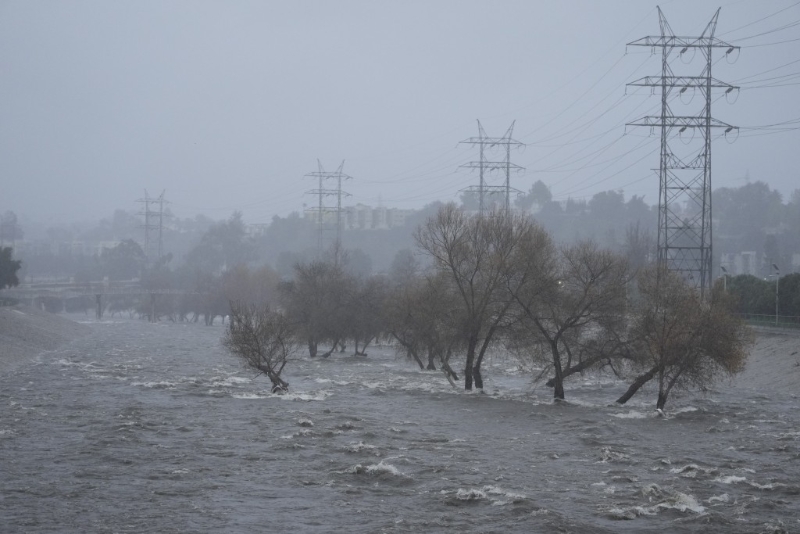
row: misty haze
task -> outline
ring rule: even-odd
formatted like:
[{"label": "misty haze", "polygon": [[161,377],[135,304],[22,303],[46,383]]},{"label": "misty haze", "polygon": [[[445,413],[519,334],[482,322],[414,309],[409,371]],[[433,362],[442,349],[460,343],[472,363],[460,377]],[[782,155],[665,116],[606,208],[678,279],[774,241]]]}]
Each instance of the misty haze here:
[{"label": "misty haze", "polygon": [[29,2],[9,0],[0,8],[0,532],[800,532],[800,157],[799,149],[800,2],[613,1],[433,1]]}]

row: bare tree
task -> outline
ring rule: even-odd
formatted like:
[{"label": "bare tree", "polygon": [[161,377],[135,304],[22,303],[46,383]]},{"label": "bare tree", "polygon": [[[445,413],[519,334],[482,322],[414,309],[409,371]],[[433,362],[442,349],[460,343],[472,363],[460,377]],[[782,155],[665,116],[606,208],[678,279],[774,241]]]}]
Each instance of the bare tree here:
[{"label": "bare tree", "polygon": [[460,299],[462,330],[466,346],[465,389],[471,390],[473,386],[482,389],[481,365],[487,350],[506,319],[513,300],[508,288],[514,275],[514,260],[517,249],[530,231],[532,224],[524,217],[500,212],[489,215],[468,216],[453,203],[441,208],[437,214],[426,221],[415,233],[416,244],[433,259],[435,268],[448,274]]},{"label": "bare tree", "polygon": [[266,375],[271,380],[273,393],[287,391],[289,384],[280,377],[286,364],[295,353],[296,349],[293,329],[285,316],[264,306],[247,305],[232,302],[230,316],[223,343],[230,352],[239,357],[246,366]]},{"label": "bare tree", "polygon": [[633,313],[632,338],[639,365],[645,371],[637,377],[623,396],[616,401],[623,405],[647,382],[657,379],[659,389],[656,407],[663,410],[670,393],[675,387],[694,387],[704,390],[719,377],[740,372],[744,367],[753,339],[752,332],[734,312],[734,307],[730,296],[717,287],[712,293],[709,301],[704,301],[697,290],[685,282],[678,274],[654,267],[640,273],[639,282],[640,297]]},{"label": "bare tree", "polygon": [[626,234],[624,248],[624,252],[628,261],[629,265],[633,272],[637,272],[647,266],[650,262],[656,251],[655,242],[651,233],[642,227],[640,221],[628,225],[626,229]]},{"label": "bare tree", "polygon": [[[601,249],[592,242],[584,242],[560,249],[554,259],[543,253],[541,279],[535,284],[521,287],[514,295],[521,311],[521,320],[528,325],[532,338],[538,338],[549,350],[549,358],[554,374],[552,381],[555,399],[565,399],[563,380],[571,374],[583,370],[607,357],[607,352],[596,352],[604,346],[603,340],[615,337],[615,332],[623,328],[626,308],[626,286],[629,280],[627,264],[624,258],[610,251]],[[592,348],[595,354],[589,357]]]},{"label": "bare tree", "polygon": [[[459,377],[450,366],[449,361],[454,352],[463,346],[462,326],[464,322],[460,316],[460,300],[446,272],[435,272],[425,276],[402,277],[395,282],[395,287],[385,301],[384,313],[389,334],[403,347],[407,355],[417,363],[421,369],[436,370],[436,360],[451,384]],[[422,359],[427,357],[427,364]]]},{"label": "bare tree", "polygon": [[347,295],[343,315],[345,319],[345,333],[348,338],[353,340],[355,355],[366,356],[366,350],[370,343],[379,338],[386,332],[385,317],[383,312],[387,289],[385,280],[381,277],[371,277],[366,279],[355,280],[350,285],[351,293]]},{"label": "bare tree", "polygon": [[294,280],[281,285],[281,301],[289,318],[298,327],[298,335],[306,340],[311,358],[317,356],[320,343],[330,342],[330,349],[321,356],[328,357],[339,342],[343,342],[345,337],[346,318],[343,313],[352,281],[335,262],[316,261],[306,264],[297,264],[294,268]]}]

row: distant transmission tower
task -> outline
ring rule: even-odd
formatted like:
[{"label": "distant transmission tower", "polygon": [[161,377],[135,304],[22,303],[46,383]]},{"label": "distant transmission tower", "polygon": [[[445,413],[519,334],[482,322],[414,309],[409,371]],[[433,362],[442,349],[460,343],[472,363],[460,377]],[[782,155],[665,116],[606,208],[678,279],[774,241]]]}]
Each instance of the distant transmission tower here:
[{"label": "distant transmission tower", "polygon": [[[479,136],[470,138],[460,142],[460,144],[468,144],[479,147],[479,161],[473,161],[463,165],[461,167],[479,170],[479,185],[466,188],[462,191],[477,195],[479,203],[479,213],[483,215],[487,207],[486,195],[505,194],[504,209],[507,214],[510,210],[510,195],[512,190],[516,193],[521,192],[511,187],[510,182],[511,170],[519,171],[524,168],[511,163],[510,158],[511,146],[523,146],[524,144],[512,138],[515,120],[502,137],[488,137],[478,119]],[[487,173],[498,170],[503,171],[505,175],[505,185],[490,185],[486,183]],[[504,159],[499,161],[489,161],[486,156],[486,148],[503,147]]]},{"label": "distant transmission tower", "polygon": [[165,216],[164,211],[164,204],[167,203],[164,198],[165,192],[164,190],[159,197],[150,197],[146,189],[144,198],[136,200],[144,206],[140,212],[144,219],[144,224],[140,226],[144,231],[144,244],[143,249],[146,259],[147,265],[151,265],[155,263],[163,257],[163,229]]},{"label": "distant transmission tower", "polygon": [[[323,251],[324,231],[331,226],[330,216],[326,218],[326,214],[334,214],[336,240],[337,244],[341,242],[342,222],[342,196],[351,196],[342,190],[342,181],[353,178],[343,173],[344,160],[336,171],[330,172],[325,171],[318,159],[318,171],[306,174],[306,177],[318,178],[318,188],[305,193],[318,196],[318,206],[309,210],[317,212],[318,238],[318,254]],[[337,203],[335,207],[326,205],[324,199],[330,196],[336,197]],[[329,180],[335,180],[335,188],[324,187]]]},{"label": "distant transmission tower", "polygon": [[[658,10],[661,36],[646,36],[627,45],[662,49],[662,76],[647,76],[628,85],[661,88],[661,115],[644,117],[627,125],[660,128],[661,138],[659,185],[658,263],[669,270],[678,272],[698,287],[703,295],[712,285],[712,238],[711,151],[712,129],[724,129],[725,134],[738,128],[711,118],[711,90],[724,90],[726,94],[739,88],[712,78],[712,51],[716,48],[727,48],[726,55],[739,49],[714,37],[719,13],[719,8],[699,37],[676,37],[659,7]],[[700,50],[705,61],[702,73],[698,76],[675,76],[670,65],[670,58],[677,49],[677,57],[682,57],[686,52]],[[689,89],[700,91],[704,98],[704,106],[694,115],[674,115],[669,104],[671,94],[679,97]],[[686,141],[686,148],[680,148],[683,143],[674,143],[676,128],[678,139],[688,129],[693,140],[695,132],[699,132],[702,145],[697,149],[698,142]]]}]

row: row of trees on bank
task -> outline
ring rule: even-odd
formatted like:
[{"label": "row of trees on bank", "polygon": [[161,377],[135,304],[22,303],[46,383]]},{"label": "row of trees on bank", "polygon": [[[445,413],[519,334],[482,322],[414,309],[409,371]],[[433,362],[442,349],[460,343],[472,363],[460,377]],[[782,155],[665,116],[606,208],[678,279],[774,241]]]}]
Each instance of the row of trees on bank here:
[{"label": "row of trees on bank", "polygon": [[[280,377],[280,371],[299,345],[307,346],[310,357],[324,356],[353,342],[356,354],[365,354],[366,348],[375,339],[390,339],[423,369],[441,368],[453,384],[462,369],[464,389],[483,388],[483,363],[492,350],[503,350],[546,368],[556,399],[565,399],[565,379],[590,368],[606,367],[618,374],[635,376],[629,389],[617,402],[624,403],[650,380],[658,382],[657,408],[663,408],[672,389],[687,386],[706,387],[716,378],[741,371],[751,339],[748,328],[733,314],[733,300],[725,292],[714,290],[709,300],[701,300],[696,291],[675,275],[649,267],[633,273],[625,257],[586,242],[557,248],[549,234],[529,218],[518,214],[469,215],[453,204],[444,206],[415,231],[418,256],[410,252],[397,255],[389,275],[365,278],[347,274],[346,259],[336,249],[329,259],[296,265],[292,281],[279,283],[274,297],[258,303],[252,298],[233,298],[226,344],[252,366],[270,377],[275,388],[289,387]],[[260,350],[237,350],[240,346],[264,347]]]},{"label": "row of trees on bank", "polygon": [[776,289],[778,293],[778,315],[800,318],[800,273],[793,273],[780,277],[777,281],[773,278],[765,279],[750,275],[740,275],[729,278],[723,282],[728,291],[736,296],[737,305],[736,310],[741,314],[772,315],[776,314]]}]

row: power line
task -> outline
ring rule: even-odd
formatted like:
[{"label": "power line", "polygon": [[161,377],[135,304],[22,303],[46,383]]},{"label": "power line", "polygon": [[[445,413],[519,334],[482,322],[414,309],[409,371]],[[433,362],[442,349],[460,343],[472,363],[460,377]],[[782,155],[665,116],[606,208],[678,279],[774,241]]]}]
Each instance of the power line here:
[{"label": "power line", "polygon": [[749,27],[763,21],[775,16],[796,6],[800,5],[800,2],[796,2],[776,12],[751,22],[746,24],[723,33],[718,35],[723,36],[728,35],[737,31],[744,28]]}]

